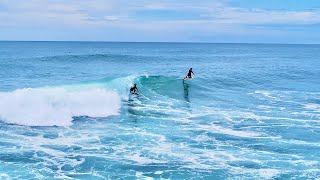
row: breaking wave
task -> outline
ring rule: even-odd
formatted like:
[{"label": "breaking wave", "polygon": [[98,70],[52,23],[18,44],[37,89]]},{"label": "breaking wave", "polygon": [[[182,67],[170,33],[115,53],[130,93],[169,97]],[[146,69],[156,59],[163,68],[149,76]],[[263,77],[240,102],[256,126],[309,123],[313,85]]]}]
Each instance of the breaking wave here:
[{"label": "breaking wave", "polygon": [[117,92],[100,87],[88,86],[74,86],[70,87],[56,87],[34,88],[17,89],[11,92],[0,92],[0,119],[7,123],[30,126],[70,126],[72,123],[73,117],[78,116],[105,117],[119,114],[120,104],[120,98]]}]

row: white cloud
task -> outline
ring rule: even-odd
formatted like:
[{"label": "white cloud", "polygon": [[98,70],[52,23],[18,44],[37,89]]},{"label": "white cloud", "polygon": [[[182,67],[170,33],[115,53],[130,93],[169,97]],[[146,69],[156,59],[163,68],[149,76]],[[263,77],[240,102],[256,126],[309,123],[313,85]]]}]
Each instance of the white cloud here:
[{"label": "white cloud", "polygon": [[259,25],[264,24],[283,24],[287,25],[290,24],[294,25],[301,24],[301,25],[306,24],[315,24],[320,22],[320,11],[312,10],[314,11],[280,11],[264,10],[258,9],[252,10],[236,8],[232,8],[228,8],[222,9],[215,15],[216,22],[223,23],[233,23],[249,25],[255,24]]},{"label": "white cloud", "polygon": [[[224,34],[235,34],[260,32],[263,31],[245,26],[250,25],[256,26],[265,25],[293,25],[302,26],[316,24],[320,23],[320,10],[289,11],[281,10],[248,9],[229,6],[224,0],[180,1],[161,0],[156,2],[145,0],[132,1],[120,0],[51,0],[0,0],[0,11],[0,27],[4,27],[16,29],[22,29],[26,27],[37,27],[50,29],[56,27],[62,27],[78,29],[105,30],[115,29],[113,31],[132,32],[139,34],[155,34],[159,37],[164,32],[171,33],[177,36],[192,36],[223,33]],[[178,20],[165,14],[163,19],[152,19],[152,17],[141,17],[137,18],[137,13],[145,11],[158,11],[167,10],[182,16]],[[185,16],[180,12],[185,12],[197,15],[193,18]],[[275,30],[271,33],[278,33]]]},{"label": "white cloud", "polygon": [[[6,6],[8,10],[0,14],[1,19],[8,18],[8,21],[23,23],[24,20],[27,24],[31,22],[44,24],[48,21],[52,23],[54,19],[58,22],[70,23],[70,25],[92,23],[89,21],[95,21],[100,20],[99,22],[103,24],[106,21],[132,21],[139,23],[134,16],[136,11],[151,10],[165,10],[180,11],[182,10],[199,14],[198,22],[205,21],[209,23],[228,24],[264,24],[314,24],[320,22],[320,11],[277,11],[258,9],[248,9],[231,7],[221,1],[215,1],[195,2],[187,1],[183,2],[179,1],[175,2],[171,1],[160,1],[156,2],[142,1],[132,2],[134,1],[98,0],[93,0],[89,1],[81,0],[58,1],[40,0],[31,0],[27,1],[17,0],[10,1],[6,0],[2,0],[2,4]],[[170,16],[166,17],[170,22]]]}]

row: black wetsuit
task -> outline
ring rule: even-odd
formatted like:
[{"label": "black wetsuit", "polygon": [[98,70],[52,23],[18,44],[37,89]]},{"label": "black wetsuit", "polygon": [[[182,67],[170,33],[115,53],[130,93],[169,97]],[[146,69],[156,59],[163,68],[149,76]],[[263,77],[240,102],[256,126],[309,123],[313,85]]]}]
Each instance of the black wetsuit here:
[{"label": "black wetsuit", "polygon": [[192,70],[189,70],[188,74],[187,75],[188,78],[192,78],[192,72],[193,74]]},{"label": "black wetsuit", "polygon": [[133,94],[137,93],[138,90],[137,87],[131,87],[130,90],[131,93]]}]

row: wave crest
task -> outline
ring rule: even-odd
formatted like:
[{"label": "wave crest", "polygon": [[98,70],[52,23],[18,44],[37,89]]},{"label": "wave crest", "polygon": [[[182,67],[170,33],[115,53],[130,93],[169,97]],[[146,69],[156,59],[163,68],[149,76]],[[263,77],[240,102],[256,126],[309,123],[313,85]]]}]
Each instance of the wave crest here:
[{"label": "wave crest", "polygon": [[105,117],[119,114],[120,104],[120,96],[114,91],[113,91],[99,87],[74,87],[70,88],[64,87],[51,87],[46,88],[32,88],[20,89],[10,92],[0,92],[0,119],[8,123],[30,126],[70,126],[72,123],[73,117],[78,116]]}]

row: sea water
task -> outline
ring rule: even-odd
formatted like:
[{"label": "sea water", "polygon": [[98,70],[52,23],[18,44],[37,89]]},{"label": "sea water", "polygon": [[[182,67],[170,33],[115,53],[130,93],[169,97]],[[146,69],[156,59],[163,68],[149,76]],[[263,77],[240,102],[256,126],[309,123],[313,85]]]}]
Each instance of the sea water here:
[{"label": "sea water", "polygon": [[[155,43],[57,42],[0,42],[0,179],[117,179],[228,179],[257,179],[320,178],[320,45],[242,44]],[[194,79],[186,81],[182,80],[190,66],[195,72]],[[129,89],[135,82],[139,89],[139,95],[129,95]]]}]

